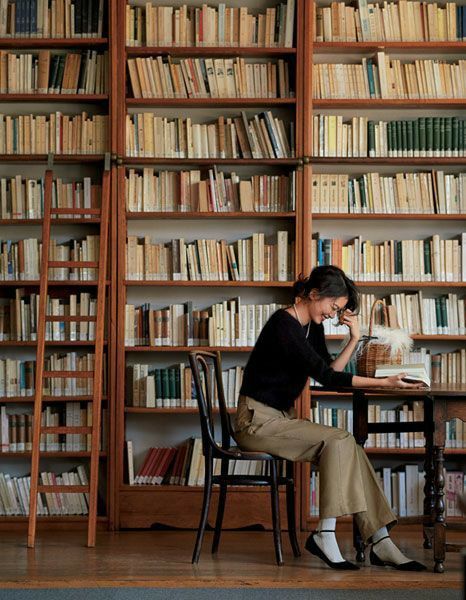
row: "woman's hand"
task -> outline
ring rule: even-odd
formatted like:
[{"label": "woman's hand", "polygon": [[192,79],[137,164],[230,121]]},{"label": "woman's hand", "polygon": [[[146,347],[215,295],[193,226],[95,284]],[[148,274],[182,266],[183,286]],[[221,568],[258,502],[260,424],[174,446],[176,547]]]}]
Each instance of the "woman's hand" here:
[{"label": "woman's hand", "polygon": [[353,314],[350,310],[346,310],[341,316],[339,320],[340,324],[349,326],[350,332],[350,339],[358,341],[360,337],[360,328],[358,318],[358,316]]},{"label": "woman's hand", "polygon": [[379,379],[381,383],[384,387],[396,388],[409,389],[421,389],[426,387],[424,383],[410,383],[402,380],[407,377],[407,373],[400,373],[395,375]]}]

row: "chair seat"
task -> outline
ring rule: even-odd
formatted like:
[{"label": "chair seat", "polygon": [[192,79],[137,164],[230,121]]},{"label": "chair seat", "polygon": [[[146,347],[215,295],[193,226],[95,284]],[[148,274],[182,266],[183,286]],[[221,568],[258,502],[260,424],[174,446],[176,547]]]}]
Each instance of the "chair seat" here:
[{"label": "chair seat", "polygon": [[[238,460],[251,460],[270,461],[278,458],[268,453],[256,451],[251,451],[243,450],[237,446],[231,446],[225,451],[232,454],[231,459]],[[222,450],[222,456],[224,451],[226,450]],[[221,457],[219,453],[219,457]]]}]

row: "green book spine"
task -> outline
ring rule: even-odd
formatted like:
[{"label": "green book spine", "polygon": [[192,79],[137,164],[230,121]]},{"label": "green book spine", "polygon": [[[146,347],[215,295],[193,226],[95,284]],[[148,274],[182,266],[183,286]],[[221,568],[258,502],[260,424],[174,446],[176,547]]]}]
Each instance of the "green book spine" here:
[{"label": "green book spine", "polygon": [[176,378],[175,374],[176,368],[170,368],[165,370],[169,371],[168,372],[168,385],[170,405],[173,407],[177,405],[177,399],[178,399],[176,387]]},{"label": "green book spine", "polygon": [[332,410],[332,427],[337,427],[338,425],[338,409],[332,407],[331,412]]},{"label": "green book spine", "polygon": [[440,155],[441,157],[445,157],[445,152],[446,122],[447,118],[442,117],[438,120],[440,120]]},{"label": "green book spine", "polygon": [[445,151],[444,156],[449,157],[453,156],[452,147],[452,124],[453,118],[448,116],[445,120],[445,146],[444,144]]},{"label": "green book spine", "polygon": [[161,370],[161,376],[162,398],[162,403],[163,407],[170,408],[170,396],[169,379],[169,375],[168,370],[169,369],[165,368]]},{"label": "green book spine", "polygon": [[179,366],[174,369],[175,373],[175,397],[179,403],[177,404],[181,404],[181,371]]},{"label": "green book spine", "polygon": [[402,140],[401,141],[402,156],[407,158],[408,154],[408,150],[407,133],[407,121],[403,120],[401,123]]},{"label": "green book spine", "polygon": [[360,177],[359,179],[358,177],[359,190],[360,188],[361,204],[362,212],[367,212],[367,200],[365,186],[364,178]]},{"label": "green book spine", "polygon": [[408,157],[413,157],[413,148],[414,144],[413,139],[413,121],[408,121],[407,124],[407,153]]},{"label": "green book spine", "polygon": [[428,157],[432,157],[433,155],[433,121],[432,117],[427,117],[426,120],[426,156]]},{"label": "green book spine", "polygon": [[453,116],[451,120],[452,124],[452,154],[453,158],[458,156],[459,141],[459,125],[458,118]]},{"label": "green book spine", "polygon": [[419,156],[421,157],[425,157],[426,155],[426,118],[422,117],[418,119],[419,127]]},{"label": "green book spine", "polygon": [[462,131],[462,135],[460,139],[460,151],[459,156],[464,156],[464,151],[466,148],[466,133],[465,122],[463,119],[461,122]]},{"label": "green book spine", "polygon": [[396,128],[396,146],[397,156],[400,157],[402,156],[402,122],[397,120],[394,124]]},{"label": "green book spine", "polygon": [[396,280],[401,281],[402,279],[402,245],[401,241],[395,241],[396,247],[396,261],[395,268]]},{"label": "green book spine", "polygon": [[416,119],[413,123],[413,156],[415,157],[419,157],[420,144],[419,123],[419,119]]},{"label": "green book spine", "polygon": [[441,311],[440,304],[440,298],[436,298],[435,301],[435,312],[436,318],[437,334],[441,333],[442,331]]},{"label": "green book spine", "polygon": [[374,121],[368,121],[367,129],[368,141],[368,149],[369,157],[374,157],[376,156],[375,151],[375,125]]},{"label": "green book spine", "polygon": [[386,125],[387,146],[388,155],[389,157],[393,157],[392,134],[392,123],[390,120]]},{"label": "green book spine", "polygon": [[162,407],[163,405],[162,386],[162,380],[161,369],[155,369],[154,372],[155,385],[156,397],[156,407]]},{"label": "green book spine", "polygon": [[446,334],[448,331],[448,327],[447,306],[447,299],[444,295],[439,299],[440,301],[441,325],[442,325],[442,333]]},{"label": "green book spine", "polygon": [[430,282],[432,273],[431,259],[430,240],[426,238],[423,243],[424,253],[424,272],[426,276],[424,279]]},{"label": "green book spine", "polygon": [[440,117],[432,117],[433,129],[433,140],[432,144],[433,156],[440,157]]}]

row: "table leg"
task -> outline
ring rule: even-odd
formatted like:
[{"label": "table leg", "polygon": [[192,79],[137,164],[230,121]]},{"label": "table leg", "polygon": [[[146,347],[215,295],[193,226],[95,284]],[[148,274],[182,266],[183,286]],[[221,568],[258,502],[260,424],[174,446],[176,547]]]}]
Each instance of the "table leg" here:
[{"label": "table leg", "polygon": [[433,404],[431,398],[426,397],[424,401],[425,447],[425,454],[424,469],[425,475],[424,498],[423,510],[424,518],[423,526],[424,548],[428,549],[432,549],[432,539],[433,515],[435,504],[434,471],[433,438],[432,424],[433,422]]},{"label": "table leg", "polygon": [[434,511],[435,515],[434,524],[434,559],[435,563],[434,570],[437,573],[444,573],[446,532],[444,494],[444,477],[443,473],[444,461],[444,446],[434,446],[434,465],[435,477],[434,481],[435,493],[435,502]]}]

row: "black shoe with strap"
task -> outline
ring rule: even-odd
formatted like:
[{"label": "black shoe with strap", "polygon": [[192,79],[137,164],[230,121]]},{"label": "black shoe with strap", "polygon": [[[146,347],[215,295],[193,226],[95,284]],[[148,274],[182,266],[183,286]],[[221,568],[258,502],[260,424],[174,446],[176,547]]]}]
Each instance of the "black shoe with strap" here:
[{"label": "black shoe with strap", "polygon": [[323,530],[319,531],[313,531],[309,536],[305,544],[305,548],[312,554],[316,556],[322,560],[330,567],[334,569],[341,570],[359,570],[359,566],[356,565],[348,561],[343,561],[335,562],[330,560],[325,553],[321,550],[317,544],[314,539],[315,534],[328,532],[335,533],[335,530]]},{"label": "black shoe with strap", "polygon": [[423,571],[428,568],[424,565],[414,560],[403,563],[398,564],[389,561],[385,561],[378,557],[374,550],[374,546],[375,546],[381,541],[391,537],[387,535],[382,538],[376,542],[372,544],[370,552],[370,561],[371,565],[378,566],[388,566],[401,571]]}]

